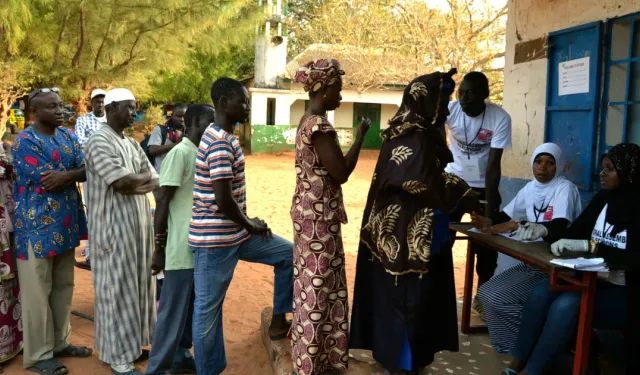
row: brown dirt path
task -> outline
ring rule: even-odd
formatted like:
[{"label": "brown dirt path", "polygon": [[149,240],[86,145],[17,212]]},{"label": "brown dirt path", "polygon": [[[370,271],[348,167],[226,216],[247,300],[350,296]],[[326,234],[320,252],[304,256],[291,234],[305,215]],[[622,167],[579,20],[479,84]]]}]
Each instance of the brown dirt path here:
[{"label": "brown dirt path", "polygon": [[[262,309],[272,304],[273,272],[269,267],[254,264],[240,263],[237,268],[224,305],[224,328],[228,366],[225,374],[233,375],[258,374],[271,374],[269,359],[260,338],[260,316]],[[248,211],[250,216],[257,216],[267,221],[275,233],[292,240],[292,228],[289,212],[295,179],[292,153],[279,155],[254,155],[247,157]],[[349,222],[343,229],[349,290],[352,295],[360,226],[372,175],[378,153],[364,151],[356,170],[344,188],[345,201]],[[89,272],[76,269],[76,284],[73,302],[73,309],[93,316],[93,288]],[[67,359],[61,360],[68,366],[70,374],[83,375],[87,374],[110,375],[109,367],[98,360],[96,353],[89,359]],[[93,347],[93,322],[72,316],[72,343]],[[466,256],[463,243],[459,243],[454,250],[454,257],[457,292],[461,296]],[[5,374],[16,375],[33,374],[21,368],[21,356],[5,365]],[[75,252],[80,258],[80,248]]]}]

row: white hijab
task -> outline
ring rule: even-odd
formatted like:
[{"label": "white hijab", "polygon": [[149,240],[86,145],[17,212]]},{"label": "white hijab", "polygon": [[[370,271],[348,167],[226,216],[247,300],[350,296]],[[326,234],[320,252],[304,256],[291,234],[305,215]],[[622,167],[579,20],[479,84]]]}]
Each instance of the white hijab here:
[{"label": "white hijab", "polygon": [[536,148],[532,156],[530,164],[531,164],[532,173],[534,173],[535,161],[540,154],[549,154],[555,159],[556,165],[556,173],[553,179],[547,183],[542,183],[533,177],[531,190],[534,196],[534,203],[538,208],[543,207],[549,204],[557,187],[566,180],[562,173],[564,170],[564,163],[562,151],[559,146],[553,143],[544,143]]},{"label": "white hijab", "polygon": [[556,173],[553,179],[547,183],[542,183],[534,179],[530,182],[517,194],[516,198],[502,210],[514,220],[526,220],[530,222],[544,222],[559,218],[563,218],[572,222],[582,211],[579,193],[576,187],[563,176],[564,164],[563,154],[559,146],[553,143],[546,143],[537,147],[532,155],[531,162],[531,169],[533,173],[535,159],[541,154],[549,154],[556,160]]}]

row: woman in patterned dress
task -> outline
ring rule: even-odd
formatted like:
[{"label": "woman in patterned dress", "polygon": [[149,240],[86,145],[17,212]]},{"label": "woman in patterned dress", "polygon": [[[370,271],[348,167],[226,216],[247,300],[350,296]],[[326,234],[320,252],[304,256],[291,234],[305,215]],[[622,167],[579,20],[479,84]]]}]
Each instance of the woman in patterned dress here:
[{"label": "woman in patterned dress", "polygon": [[[19,290],[15,264],[15,256],[12,250],[13,215],[15,206],[13,196],[13,168],[10,157],[9,146],[1,142],[0,147],[0,363],[6,362],[14,357],[19,353],[23,346],[21,315],[21,310],[19,300]],[[0,374],[4,372],[0,367]]]},{"label": "woman in patterned dress", "polygon": [[355,168],[365,135],[371,122],[364,119],[359,126],[355,142],[347,154],[343,156],[336,132],[325,116],[327,111],[335,110],[340,104],[343,71],[337,61],[323,59],[310,62],[299,69],[295,77],[296,82],[303,84],[310,97],[308,109],[300,122],[296,137],[296,153],[295,164],[297,179],[291,212],[294,228],[294,318],[291,330],[293,367],[297,375],[312,375],[338,373],[347,369],[348,361],[348,303],[341,224],[347,222],[341,187]]},{"label": "woman in patterned dress", "polygon": [[365,210],[358,254],[352,318],[350,348],[372,350],[374,358],[389,372],[396,374],[416,374],[433,361],[435,353],[445,350],[458,351],[457,311],[448,214],[454,207],[469,213],[480,205],[478,199],[466,182],[451,174],[445,173],[444,168],[453,158],[444,138],[444,123],[448,114],[448,102],[456,84],[451,78],[456,69],[444,74],[439,72],[415,78],[405,89],[401,107],[382,135],[384,140],[376,167]]}]

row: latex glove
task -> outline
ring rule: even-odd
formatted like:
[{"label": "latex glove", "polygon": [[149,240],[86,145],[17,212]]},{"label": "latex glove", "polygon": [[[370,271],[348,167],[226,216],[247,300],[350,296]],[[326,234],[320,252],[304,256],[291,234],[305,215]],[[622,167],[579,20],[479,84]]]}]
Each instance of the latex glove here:
[{"label": "latex glove", "polygon": [[560,256],[563,252],[567,251],[583,253],[589,253],[589,240],[577,240],[561,239],[551,245],[551,252],[556,256]]},{"label": "latex glove", "polygon": [[535,223],[527,223],[520,226],[517,230],[515,235],[518,240],[525,241],[532,241],[548,236],[548,230],[544,225]]}]

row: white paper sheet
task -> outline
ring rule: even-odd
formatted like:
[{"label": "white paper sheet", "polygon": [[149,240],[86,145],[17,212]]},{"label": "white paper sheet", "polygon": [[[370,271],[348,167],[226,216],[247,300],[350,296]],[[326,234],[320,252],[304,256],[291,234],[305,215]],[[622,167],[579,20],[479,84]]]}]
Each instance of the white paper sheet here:
[{"label": "white paper sheet", "polygon": [[590,57],[585,57],[579,59],[571,60],[559,63],[559,79],[558,96],[562,96],[575,94],[588,93],[589,91],[589,75]]},{"label": "white paper sheet", "polygon": [[[497,235],[516,241],[524,243],[540,242],[544,242],[542,238],[533,241],[529,241],[519,240],[519,239],[515,237],[513,233],[502,233]],[[480,230],[476,228],[473,228],[468,231],[476,233],[483,234]]]},{"label": "white paper sheet", "polygon": [[609,269],[603,258],[592,258],[588,259],[581,257],[580,258],[566,259],[553,259],[550,263],[557,265],[576,270],[591,272],[608,272]]}]

